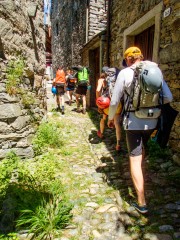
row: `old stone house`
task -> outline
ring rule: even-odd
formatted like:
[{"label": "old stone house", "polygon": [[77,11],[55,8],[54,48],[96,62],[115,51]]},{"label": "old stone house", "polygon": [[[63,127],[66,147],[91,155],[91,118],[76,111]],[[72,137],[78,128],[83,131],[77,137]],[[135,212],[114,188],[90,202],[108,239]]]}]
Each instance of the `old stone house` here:
[{"label": "old stone house", "polygon": [[[2,0],[0,3],[0,159],[5,157],[10,150],[14,150],[19,155],[23,157],[33,157],[33,151],[31,143],[34,132],[33,124],[40,121],[43,117],[45,112],[46,102],[45,93],[42,87],[45,67],[45,32],[43,20],[43,4],[41,0],[34,1],[26,0]],[[18,78],[13,78],[12,75],[8,77],[8,69],[10,62],[12,65],[12,73],[15,69],[14,64],[21,60],[19,59],[24,59],[24,65],[19,66],[19,71],[23,70],[22,76]],[[7,90],[7,84],[13,85],[12,82],[15,85],[11,86],[14,92],[10,94]],[[13,80],[11,83],[9,79]]]}]

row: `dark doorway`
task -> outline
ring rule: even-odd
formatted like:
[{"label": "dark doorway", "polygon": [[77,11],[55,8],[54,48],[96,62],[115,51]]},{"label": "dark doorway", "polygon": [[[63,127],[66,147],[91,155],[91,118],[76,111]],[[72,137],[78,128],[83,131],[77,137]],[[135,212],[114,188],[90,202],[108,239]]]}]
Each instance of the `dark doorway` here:
[{"label": "dark doorway", "polygon": [[96,92],[97,82],[99,78],[100,74],[99,63],[100,52],[99,47],[97,48],[89,51],[89,60],[90,66],[89,64],[90,70],[90,82],[91,86],[90,97],[90,107],[95,107],[96,105]]},{"label": "dark doorway", "polygon": [[135,36],[135,46],[139,47],[141,50],[143,54],[144,58],[144,60],[148,60],[152,61],[153,51],[154,34],[155,29],[155,25],[152,26],[139,34]]}]

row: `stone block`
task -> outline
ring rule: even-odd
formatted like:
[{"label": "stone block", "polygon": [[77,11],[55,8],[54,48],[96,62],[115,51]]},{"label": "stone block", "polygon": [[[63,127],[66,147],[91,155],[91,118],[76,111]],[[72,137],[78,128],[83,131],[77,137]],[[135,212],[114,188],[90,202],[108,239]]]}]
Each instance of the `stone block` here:
[{"label": "stone block", "polygon": [[6,103],[8,104],[4,104],[0,105],[0,119],[6,119],[10,118],[19,117],[21,114],[21,109],[19,105],[20,104],[14,104]]},{"label": "stone block", "polygon": [[30,120],[30,116],[19,116],[13,123],[11,126],[16,130],[20,130],[26,126],[29,122]]}]

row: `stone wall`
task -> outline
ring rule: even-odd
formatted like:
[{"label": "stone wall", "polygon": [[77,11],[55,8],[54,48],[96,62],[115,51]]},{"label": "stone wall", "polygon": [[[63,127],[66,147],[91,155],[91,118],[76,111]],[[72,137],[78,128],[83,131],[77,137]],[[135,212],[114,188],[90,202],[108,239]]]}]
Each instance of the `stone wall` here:
[{"label": "stone wall", "polygon": [[53,2],[52,17],[51,22],[52,20],[52,63],[54,71],[60,65],[67,67],[71,67],[72,65],[76,65],[81,63],[81,58],[80,51],[82,47],[85,42],[85,35],[86,13],[86,1],[82,0],[71,0],[73,1],[65,0],[54,0]]},{"label": "stone wall", "polygon": [[106,29],[107,23],[107,7],[104,0],[100,0],[96,1],[94,0],[90,0],[88,14],[88,40],[92,39],[95,35],[102,31]]},{"label": "stone wall", "polygon": [[[174,100],[172,105],[176,110],[180,111],[180,102],[179,104],[180,96],[180,89],[179,72],[180,62],[179,64],[180,56],[180,35],[179,24],[180,22],[179,17],[180,5],[179,1],[175,0],[166,1],[167,5],[163,7],[163,11],[169,7],[171,8],[171,14],[164,18],[163,13],[161,11],[160,22],[160,40],[158,54],[158,62],[163,72],[165,78],[173,94]],[[110,28],[111,28],[110,51],[110,57],[111,65],[122,68],[121,64],[123,57],[123,35],[124,31],[147,13],[162,1],[157,0],[149,1],[145,1],[137,0],[135,5],[130,2],[132,1],[124,0],[121,1],[117,0],[113,0],[111,7],[111,23]],[[178,115],[172,130],[169,144],[176,151],[180,151],[180,141],[179,143],[180,135],[180,116]]]},{"label": "stone wall", "polygon": [[74,65],[82,64],[82,60],[81,51],[84,45],[89,41],[97,34],[106,28],[106,12],[104,0],[94,1],[96,0],[89,0],[89,6],[87,6],[87,1],[81,0],[71,0],[73,1],[65,0],[53,0],[53,5],[51,21],[52,21],[52,42],[53,68],[54,70],[60,65],[67,67]]},{"label": "stone wall", "polygon": [[[33,151],[31,143],[32,137],[35,131],[33,127],[34,123],[39,123],[45,114],[46,104],[45,90],[43,86],[43,78],[45,67],[45,34],[43,20],[43,4],[41,0],[34,2],[26,0],[2,0],[0,3],[0,78],[0,159],[4,158],[7,152],[11,150],[15,150],[17,154],[23,157],[33,157]],[[21,94],[15,94],[9,95],[7,92],[7,67],[10,61],[16,61],[20,58],[23,58],[25,62],[25,66],[22,78],[20,82],[17,86],[20,90],[26,93],[26,103]],[[32,17],[28,15],[34,9],[36,9],[36,16]]]},{"label": "stone wall", "polygon": [[[35,74],[39,74],[43,75],[45,67],[45,34],[43,20],[43,4],[41,0],[37,0],[36,2],[21,0],[2,0],[0,3],[0,36],[2,43],[1,50],[3,46],[4,55],[5,54],[7,60],[10,56],[19,55],[23,56],[26,60],[27,64],[27,68],[26,70],[28,75],[31,76]],[[37,10],[36,17],[29,17],[28,12],[34,7],[33,3],[37,5]]]}]

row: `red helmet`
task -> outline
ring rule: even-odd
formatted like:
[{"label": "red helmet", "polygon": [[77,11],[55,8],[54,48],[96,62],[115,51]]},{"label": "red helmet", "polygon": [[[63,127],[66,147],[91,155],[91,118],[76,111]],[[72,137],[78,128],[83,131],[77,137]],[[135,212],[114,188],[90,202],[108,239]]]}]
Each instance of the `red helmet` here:
[{"label": "red helmet", "polygon": [[101,109],[104,109],[109,107],[110,103],[110,98],[109,97],[101,96],[99,97],[98,97],[96,101],[96,105]]}]

